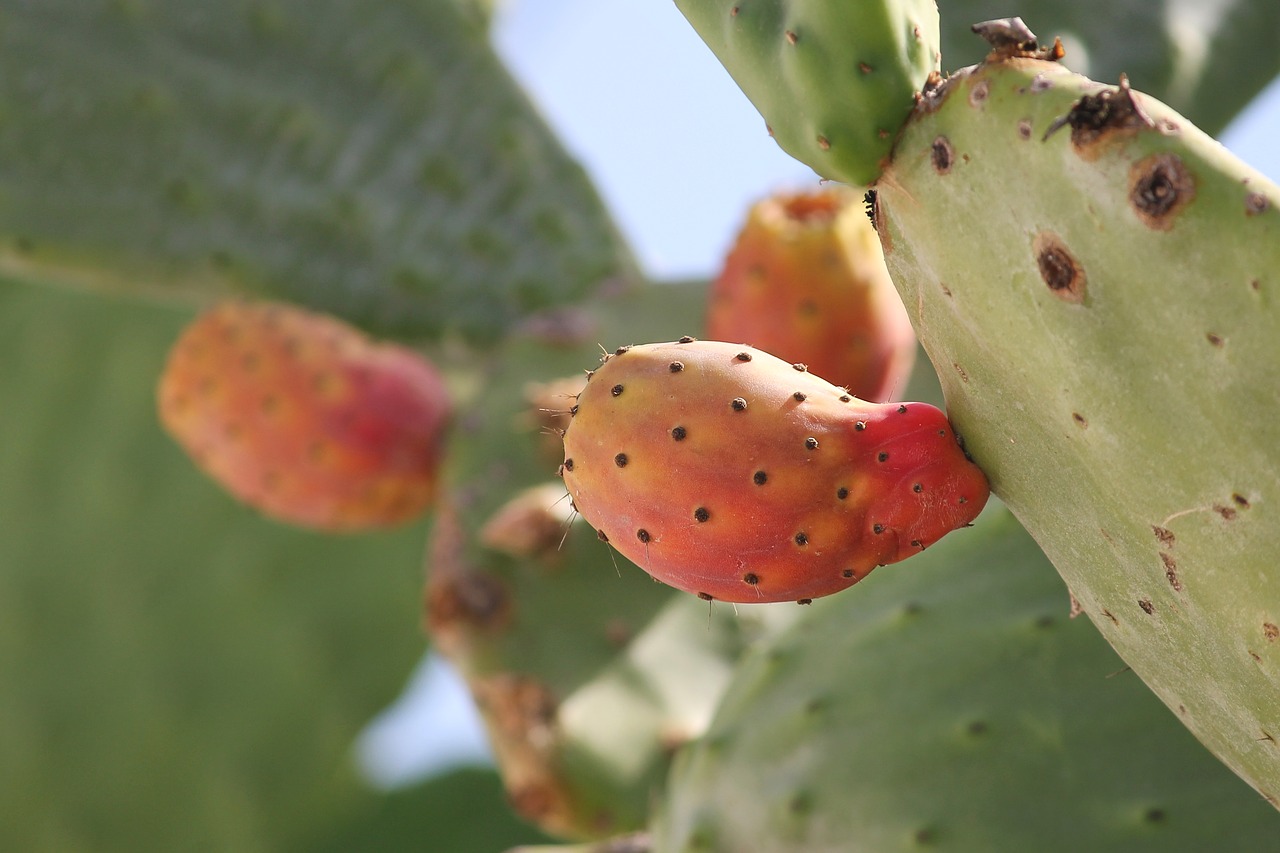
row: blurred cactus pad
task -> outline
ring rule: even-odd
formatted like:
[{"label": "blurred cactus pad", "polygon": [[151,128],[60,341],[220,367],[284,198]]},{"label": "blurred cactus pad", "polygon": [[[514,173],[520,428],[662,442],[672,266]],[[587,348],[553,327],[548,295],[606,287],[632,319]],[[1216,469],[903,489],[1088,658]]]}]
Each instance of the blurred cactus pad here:
[{"label": "blurred cactus pad", "polygon": [[[888,271],[923,348],[903,398],[942,407],[998,499],[970,528],[811,606],[711,603],[651,581],[579,520],[554,474],[581,373],[614,347],[701,335],[708,282],[648,283],[592,183],[489,47],[495,0],[231,0],[0,0],[0,681],[0,850],[489,851],[562,840],[578,853],[900,850],[1267,850],[1280,838],[1280,521],[1278,502],[1280,192],[1211,139],[1280,69],[1280,4],[1267,0],[1198,4],[1174,0],[1028,0],[1012,10],[976,0],[678,0],[675,4],[729,68],[786,151],[868,198]],[[453,400],[455,429],[442,454],[435,514],[393,529],[337,535],[272,522],[209,481],[158,424],[156,389],[167,351],[201,310],[230,296],[294,303],[431,360]],[[352,756],[359,732],[398,695],[427,647],[450,658],[477,700],[499,768],[454,773],[390,793],[371,788]],[[1010,23],[992,45],[969,30],[993,14],[1020,14],[1047,38],[1032,42]]]}]

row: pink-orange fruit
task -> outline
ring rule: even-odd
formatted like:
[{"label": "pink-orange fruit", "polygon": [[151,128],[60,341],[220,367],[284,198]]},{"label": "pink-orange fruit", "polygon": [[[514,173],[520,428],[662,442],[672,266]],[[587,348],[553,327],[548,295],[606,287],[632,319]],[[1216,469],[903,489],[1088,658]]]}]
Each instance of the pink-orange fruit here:
[{"label": "pink-orange fruit", "polygon": [[433,366],[408,348],[373,341],[358,330],[334,318],[282,304],[230,301],[210,309],[189,326],[172,348],[157,391],[160,422],[204,472],[244,502],[281,521],[322,530],[351,531],[395,525],[421,515],[433,502],[450,405],[445,385]]},{"label": "pink-orange fruit", "polygon": [[845,387],[863,400],[887,401],[906,386],[915,358],[917,340],[885,266],[880,242],[863,209],[859,195],[845,187],[830,186],[814,192],[776,195],[754,205],[711,290],[706,329],[707,338],[745,342],[785,359],[808,364],[815,373]]},{"label": "pink-orange fruit", "polygon": [[944,413],[925,403],[867,403],[796,365],[744,345],[686,339],[677,342],[628,347],[607,358],[579,396],[564,442],[563,480],[579,512],[614,548],[660,581],[707,598],[739,602],[802,601],[837,592],[864,578],[875,567],[907,558],[975,518],[990,495],[985,476],[965,455]]}]

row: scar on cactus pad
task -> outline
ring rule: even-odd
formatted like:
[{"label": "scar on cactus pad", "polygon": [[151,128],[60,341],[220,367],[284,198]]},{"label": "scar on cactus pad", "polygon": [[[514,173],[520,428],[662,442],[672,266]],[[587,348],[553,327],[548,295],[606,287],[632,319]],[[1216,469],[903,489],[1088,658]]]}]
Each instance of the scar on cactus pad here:
[{"label": "scar on cactus pad", "polygon": [[860,194],[846,187],[830,185],[814,191],[776,194],[753,205],[710,291],[706,333],[711,339],[746,342],[785,359],[807,363],[814,372],[848,388],[856,396],[873,401],[887,400],[907,384],[916,354],[916,339],[908,316],[885,265],[879,239],[863,211]]},{"label": "scar on cactus pad", "polygon": [[876,567],[905,559],[975,519],[989,496],[986,478],[965,454],[944,413],[925,403],[869,403],[809,372],[807,367],[743,345],[683,338],[677,342],[624,347],[604,359],[579,396],[565,438],[561,474],[576,508],[607,542],[658,580],[704,598],[736,602],[801,601],[835,593],[861,580]]},{"label": "scar on cactus pad", "polygon": [[329,531],[353,531],[394,525],[417,517],[432,504],[451,405],[443,381],[433,366],[411,349],[374,341],[342,321],[285,304],[230,301],[211,308],[186,329],[171,350],[158,389],[159,418],[166,429],[202,470],[237,498],[279,521]]}]

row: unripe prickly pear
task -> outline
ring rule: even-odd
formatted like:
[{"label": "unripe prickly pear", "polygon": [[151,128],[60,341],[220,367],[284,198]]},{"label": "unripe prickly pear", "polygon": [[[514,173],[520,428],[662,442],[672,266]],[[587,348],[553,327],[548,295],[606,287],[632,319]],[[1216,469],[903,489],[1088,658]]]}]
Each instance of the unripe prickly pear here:
[{"label": "unripe prickly pear", "polygon": [[837,592],[865,577],[874,567],[904,559],[974,519],[985,503],[989,492],[984,474],[966,458],[943,412],[924,403],[882,404],[864,402],[797,365],[742,345],[682,338],[680,342],[626,347],[606,359],[578,398],[566,436],[562,476],[577,509],[604,539],[658,580],[706,598],[741,602],[802,601]]},{"label": "unripe prickly pear", "polygon": [[916,340],[907,314],[885,266],[880,242],[863,209],[861,194],[833,184],[816,191],[772,196],[754,205],[712,288],[705,334],[711,339],[746,342],[785,359],[806,363],[813,372],[849,389],[853,395],[869,401],[886,401],[907,383],[916,353]]},{"label": "unripe prickly pear", "polygon": [[209,310],[188,327],[173,347],[158,387],[159,416],[165,427],[203,471],[244,502],[281,521],[324,530],[355,530],[393,525],[421,514],[434,499],[440,456],[450,405],[444,383],[430,363],[408,348],[375,342],[340,320],[283,304],[231,301]]},{"label": "unripe prickly pear", "polygon": [[754,4],[737,0],[676,0],[676,4],[765,119],[774,140],[790,155],[812,167],[820,176],[863,186],[875,180],[889,154],[895,134],[912,109],[914,98],[939,65],[939,20],[934,0],[866,0],[844,3],[818,3],[787,0]]}]

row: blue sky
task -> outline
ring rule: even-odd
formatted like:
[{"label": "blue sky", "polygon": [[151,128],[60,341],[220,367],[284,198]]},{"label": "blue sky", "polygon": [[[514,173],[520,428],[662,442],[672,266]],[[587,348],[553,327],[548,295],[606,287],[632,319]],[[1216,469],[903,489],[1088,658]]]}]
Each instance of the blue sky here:
[{"label": "blue sky", "polygon": [[[506,0],[493,33],[498,50],[572,153],[586,166],[648,273],[657,278],[710,277],[734,238],[750,203],[779,188],[814,185],[814,173],[784,154],[766,134],[763,121],[669,0]],[[465,689],[447,666],[429,657],[411,678],[402,699],[367,730],[358,747],[359,760],[373,782],[394,786],[461,764],[487,762],[487,746]],[[1245,161],[1280,183],[1280,82],[1280,78],[1222,135],[1222,141]]]}]

